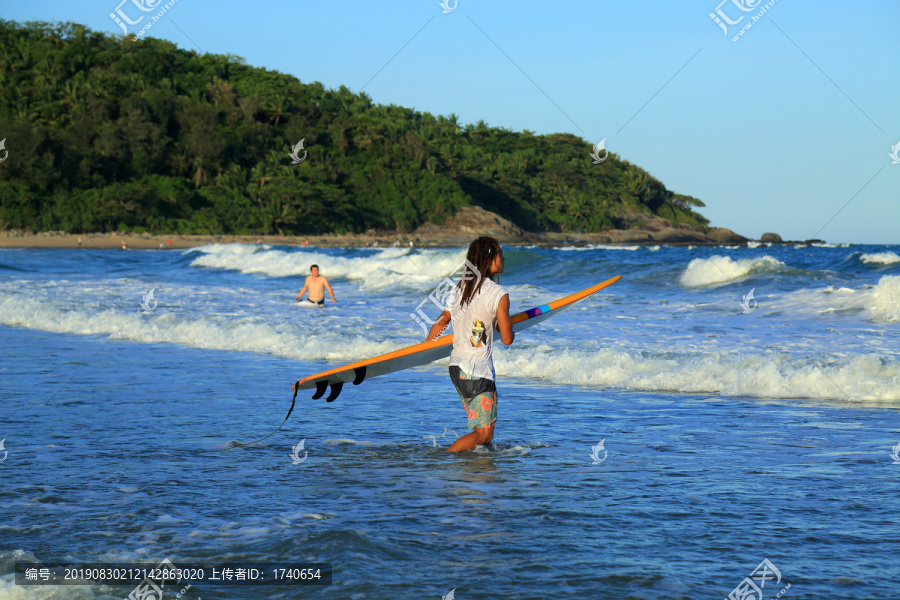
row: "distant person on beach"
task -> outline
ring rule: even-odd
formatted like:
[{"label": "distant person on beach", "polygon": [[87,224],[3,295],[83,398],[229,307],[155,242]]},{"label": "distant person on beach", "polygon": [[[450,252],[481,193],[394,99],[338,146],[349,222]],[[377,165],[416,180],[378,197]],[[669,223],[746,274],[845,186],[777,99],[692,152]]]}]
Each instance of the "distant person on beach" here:
[{"label": "distant person on beach", "polygon": [[307,277],[304,285],[297,296],[295,301],[300,302],[304,293],[309,290],[308,301],[323,306],[325,302],[325,295],[324,290],[327,289],[331,296],[334,303],[337,303],[332,289],[327,279],[323,276],[319,276],[319,269],[318,265],[313,264],[310,268],[311,275]]},{"label": "distant person on beach", "polygon": [[[435,339],[452,323],[454,333],[453,348],[450,356],[449,369],[450,377],[461,399],[468,418],[468,429],[472,432],[462,436],[448,448],[449,453],[467,450],[491,442],[497,414],[497,396],[492,355],[492,343],[495,330],[499,330],[502,342],[509,347],[515,338],[509,314],[509,293],[495,281],[503,271],[504,260],[502,250],[496,239],[489,237],[479,237],[470,244],[467,253],[467,263],[462,278],[447,298],[445,309],[434,323],[426,339]],[[472,272],[470,264],[478,271]]]}]

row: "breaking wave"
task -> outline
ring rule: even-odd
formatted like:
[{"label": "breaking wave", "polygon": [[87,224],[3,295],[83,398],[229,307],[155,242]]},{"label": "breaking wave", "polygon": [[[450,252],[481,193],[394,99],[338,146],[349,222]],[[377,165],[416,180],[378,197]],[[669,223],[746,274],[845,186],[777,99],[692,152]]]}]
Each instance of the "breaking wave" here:
[{"label": "breaking wave", "polygon": [[734,260],[727,256],[716,255],[709,258],[699,258],[691,261],[681,276],[681,284],[687,287],[703,287],[720,285],[743,279],[752,276],[778,272],[786,269],[786,264],[768,255],[758,258],[745,258]]},{"label": "breaking wave", "polygon": [[201,255],[193,259],[190,266],[237,271],[248,274],[260,274],[270,277],[308,276],[311,264],[319,265],[321,274],[330,279],[340,278],[361,282],[364,287],[381,288],[406,283],[418,286],[455,273],[465,259],[465,250],[448,251],[402,248],[366,249],[357,251],[358,256],[337,256],[320,249],[288,250],[265,245],[255,246],[241,244],[207,245],[194,249]]},{"label": "breaking wave", "polygon": [[859,259],[864,263],[873,264],[877,264],[888,265],[900,263],[900,256],[893,252],[884,252],[880,253],[862,254]]}]

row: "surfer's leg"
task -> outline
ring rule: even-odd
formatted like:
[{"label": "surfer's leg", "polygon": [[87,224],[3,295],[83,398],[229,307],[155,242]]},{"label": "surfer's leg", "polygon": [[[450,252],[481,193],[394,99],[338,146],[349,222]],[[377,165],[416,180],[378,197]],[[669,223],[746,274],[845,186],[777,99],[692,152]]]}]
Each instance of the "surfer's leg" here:
[{"label": "surfer's leg", "polygon": [[496,391],[481,393],[470,399],[462,398],[464,407],[467,413],[468,421],[468,428],[471,432],[461,437],[449,447],[448,451],[456,452],[471,449],[478,445],[484,445],[492,440],[497,411],[497,398]]},{"label": "surfer's leg", "polygon": [[446,450],[449,452],[458,452],[472,449],[479,445],[483,445],[489,442],[492,438],[494,425],[487,427],[475,427],[474,431],[461,437]]},{"label": "surfer's leg", "polygon": [[490,443],[492,441],[493,437],[494,423],[488,427],[480,428],[476,428],[482,430],[483,434],[483,440],[479,443],[482,445]]}]

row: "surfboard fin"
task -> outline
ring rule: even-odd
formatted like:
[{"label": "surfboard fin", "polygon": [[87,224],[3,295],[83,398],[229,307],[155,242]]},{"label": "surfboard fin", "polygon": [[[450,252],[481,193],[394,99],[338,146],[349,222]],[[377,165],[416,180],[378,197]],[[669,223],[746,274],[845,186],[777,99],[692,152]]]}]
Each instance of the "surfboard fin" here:
[{"label": "surfboard fin", "polygon": [[342,390],[343,382],[338,382],[331,385],[331,392],[326,399],[327,402],[331,402],[335,400],[340,394]]},{"label": "surfboard fin", "polygon": [[353,385],[359,385],[365,380],[367,368],[368,367],[365,366],[354,369],[355,377],[353,381]]},{"label": "surfboard fin", "polygon": [[[339,381],[331,384],[331,390],[326,400],[328,402],[332,402],[340,395],[343,386],[343,382]],[[316,383],[316,390],[311,399],[318,399],[322,397],[329,386],[328,380],[323,380]],[[363,367],[363,376],[361,377],[357,373],[357,379],[361,382],[364,377],[365,369]]]},{"label": "surfboard fin", "polygon": [[323,380],[316,383],[316,392],[313,394],[312,399],[317,399],[321,398],[324,394],[328,386],[327,380]]}]

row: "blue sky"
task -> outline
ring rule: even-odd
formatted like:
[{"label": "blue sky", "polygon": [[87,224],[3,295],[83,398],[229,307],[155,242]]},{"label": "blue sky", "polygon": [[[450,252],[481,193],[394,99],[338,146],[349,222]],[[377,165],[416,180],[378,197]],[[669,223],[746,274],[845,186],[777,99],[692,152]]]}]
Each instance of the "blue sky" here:
[{"label": "blue sky", "polygon": [[[461,0],[446,14],[437,0],[351,1],[316,2],[292,1],[178,0],[147,35],[168,39],[180,47],[244,57],[248,64],[295,75],[302,81],[366,92],[375,102],[397,104],[436,114],[456,113],[464,124],[478,122],[539,133],[570,132],[595,144],[605,137],[607,149],[649,171],[670,189],[702,199],[713,225],[727,227],[752,238],[772,230],[787,239],[821,238],[831,242],[900,243],[900,164],[891,164],[890,148],[900,142],[900,55],[896,42],[900,21],[900,1],[878,0],[856,3],[821,0],[815,3],[778,0],[734,43],[730,38],[768,3],[758,0],[702,0],[626,2],[497,2]],[[0,11],[4,19],[76,21],[98,30],[122,33],[109,16],[122,0],[7,2]],[[745,17],[726,33],[708,16],[718,7],[732,21]],[[142,13],[128,0],[121,9],[134,20]],[[736,5],[755,7],[746,13]]]}]

